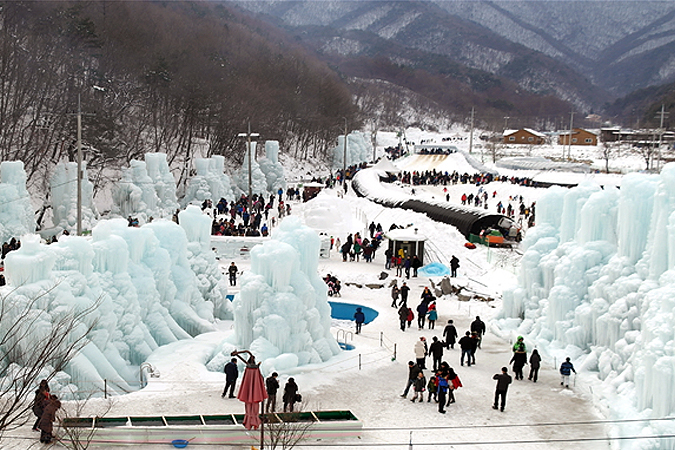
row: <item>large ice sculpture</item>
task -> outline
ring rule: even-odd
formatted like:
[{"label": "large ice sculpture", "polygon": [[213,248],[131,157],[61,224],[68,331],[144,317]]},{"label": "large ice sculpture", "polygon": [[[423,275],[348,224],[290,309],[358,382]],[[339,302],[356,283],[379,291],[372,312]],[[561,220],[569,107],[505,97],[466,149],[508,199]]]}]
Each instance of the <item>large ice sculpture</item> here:
[{"label": "large ice sculpture", "polygon": [[[251,163],[251,176],[250,178],[252,194],[265,194],[267,191],[267,180],[254,156],[256,153],[256,142],[251,142],[250,148],[250,152],[252,156]],[[248,195],[249,178],[248,159],[249,158],[248,151],[246,151],[241,169],[234,175],[235,182],[239,192]],[[248,148],[248,143],[244,145]]]},{"label": "large ice sculpture", "polygon": [[9,241],[13,237],[18,238],[27,233],[33,233],[35,230],[35,222],[33,210],[28,192],[26,188],[26,184],[27,176],[25,171],[23,162],[19,161],[5,161],[0,164],[0,243]]},{"label": "large ice sculpture", "polygon": [[[372,145],[366,135],[359,131],[352,131],[347,137],[347,167],[372,160],[373,152]],[[344,154],[344,136],[340,135],[338,138],[337,146],[332,149],[333,155],[333,167],[340,170],[343,166]]]},{"label": "large ice sculpture", "polygon": [[298,366],[325,361],[339,353],[340,349],[330,332],[330,307],[327,301],[327,288],[317,273],[320,241],[318,235],[311,229],[301,224],[298,218],[292,216],[285,219],[275,232],[272,240],[251,249],[251,271],[241,276],[241,291],[234,301],[235,341],[239,348],[250,349],[263,364],[262,368],[266,372],[289,369]]},{"label": "large ice sculpture", "polygon": [[286,184],[283,166],[278,162],[279,145],[279,141],[265,141],[265,152],[266,156],[262,158],[258,161],[261,170],[266,178],[268,192],[276,193],[281,187],[285,192]]},{"label": "large ice sculpture", "polygon": [[149,212],[154,214],[153,218],[160,218],[171,217],[179,207],[176,196],[176,181],[168,166],[167,157],[166,153],[146,153],[145,158],[147,173],[153,184],[157,198],[156,211]]},{"label": "large ice sculpture", "polygon": [[[94,227],[91,239],[74,236],[64,236],[56,243],[47,246],[39,243],[37,235],[23,235],[21,248],[8,254],[6,258],[7,287],[0,288],[0,294],[8,296],[8,302],[25,302],[42,294],[40,300],[32,306],[40,320],[36,322],[34,333],[42,333],[41,327],[50,327],[64,311],[80,310],[98,302],[95,311],[86,319],[96,323],[88,345],[68,366],[68,382],[88,392],[98,392],[106,379],[110,392],[128,392],[138,379],[138,367],[158,346],[214,330],[214,316],[225,319],[232,319],[231,307],[225,300],[226,289],[216,264],[215,255],[208,246],[210,219],[195,206],[181,213],[181,226],[169,220],[156,220],[139,228],[129,227],[124,219],[102,220]],[[1,326],[8,326],[12,322],[3,320]]]},{"label": "large ice sculpture", "polygon": [[[560,358],[568,354],[577,358],[578,366],[596,372],[604,387],[595,391],[611,400],[607,402],[611,417],[662,417],[675,414],[675,316],[675,164],[667,164],[659,175],[631,174],[624,177],[620,191],[583,185],[568,191],[552,189],[537,201],[537,226],[530,231],[524,242],[526,249],[522,262],[518,288],[504,292],[503,310],[498,324],[507,331],[517,319],[517,332],[523,334],[546,353]],[[669,424],[653,423],[644,431],[653,434],[674,432]],[[673,448],[673,443],[665,439],[658,441],[659,448]],[[617,427],[617,434],[635,434],[635,430]],[[555,214],[562,200],[562,212]]]},{"label": "large ice sculpture", "polygon": [[224,156],[217,155],[210,158],[198,158],[194,160],[196,172],[196,175],[190,178],[182,204],[185,206],[191,203],[196,203],[201,205],[203,201],[209,199],[215,206],[220,199],[224,198],[229,202],[234,199],[230,178],[224,172]]},{"label": "large ice sculpture", "polygon": [[[54,226],[60,227],[72,233],[77,232],[77,162],[62,162],[56,165],[50,184],[53,210],[53,222]],[[86,170],[86,165],[83,161],[82,170],[81,194],[82,204],[82,229],[91,230],[98,220],[99,215],[93,200],[94,185],[89,181]]]}]

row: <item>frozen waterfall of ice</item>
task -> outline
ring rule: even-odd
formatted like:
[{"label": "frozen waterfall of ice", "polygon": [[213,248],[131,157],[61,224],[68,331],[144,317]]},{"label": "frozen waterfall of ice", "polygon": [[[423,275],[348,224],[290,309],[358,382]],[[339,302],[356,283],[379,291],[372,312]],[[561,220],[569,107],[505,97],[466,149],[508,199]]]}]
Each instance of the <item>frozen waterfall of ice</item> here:
[{"label": "frozen waterfall of ice", "polygon": [[[40,243],[37,235],[23,235],[21,248],[8,254],[4,263],[8,284],[0,291],[11,303],[26,302],[42,294],[40,299],[33,307],[38,320],[33,331],[37,336],[67,311],[80,310],[98,302],[98,307],[85,319],[96,323],[90,342],[70,364],[65,374],[60,374],[61,384],[72,384],[85,391],[100,392],[105,378],[110,392],[124,392],[137,388],[138,366],[159,346],[214,330],[214,318],[229,319],[233,317],[230,302],[225,299],[227,289],[209,244],[210,219],[198,207],[192,206],[180,213],[180,226],[172,221],[159,219],[140,227],[129,227],[124,219],[101,220],[93,229],[91,239],[75,236],[64,236],[56,243],[47,246]],[[13,322],[2,320],[0,327],[10,326]],[[30,339],[24,345],[31,345]]]},{"label": "frozen waterfall of ice", "polygon": [[[62,162],[57,164],[50,181],[52,203],[53,207],[53,223],[55,227],[59,227],[72,233],[77,232],[77,162]],[[83,161],[82,168],[81,197],[82,201],[82,230],[91,230],[98,220],[99,214],[93,200],[94,185],[89,181],[86,170],[86,165]]]},{"label": "frozen waterfall of ice", "polygon": [[235,199],[232,189],[230,178],[224,172],[224,156],[216,155],[209,158],[198,158],[194,160],[196,175],[190,178],[185,195],[182,200],[183,206],[193,203],[201,205],[207,199],[211,200],[214,207],[220,199],[224,198],[229,202]]},{"label": "frozen waterfall of ice", "polygon": [[[359,131],[353,131],[347,135],[347,167],[364,162],[371,161],[373,156],[373,147],[368,137],[363,133]],[[333,167],[340,170],[343,166],[344,155],[345,151],[344,146],[344,141],[345,137],[342,135],[338,137],[338,145],[332,149],[333,157]]]},{"label": "frozen waterfall of ice", "polygon": [[233,302],[235,322],[233,342],[238,348],[251,350],[262,363],[263,372],[287,370],[298,366],[325,361],[341,351],[330,331],[331,320],[326,285],[317,273],[320,242],[318,235],[311,229],[301,224],[298,218],[291,216],[283,221],[275,231],[273,239],[251,249],[251,271],[241,276],[241,290]]},{"label": "frozen waterfall of ice", "polygon": [[156,211],[150,212],[156,218],[172,217],[173,214],[179,207],[176,196],[176,182],[174,177],[169,168],[166,153],[145,153],[145,160],[148,175],[152,181],[157,197],[157,207]]},{"label": "frozen waterfall of ice", "polygon": [[[504,333],[522,334],[545,353],[559,361],[566,356],[574,357],[576,366],[596,373],[602,388],[594,390],[613,418],[658,418],[675,415],[675,251],[675,164],[667,164],[659,175],[633,174],[625,176],[619,190],[586,184],[567,190],[552,188],[537,203],[537,226],[531,229],[523,243],[526,250],[522,261],[518,287],[504,292],[503,305],[498,324]],[[618,435],[650,434],[673,434],[675,425],[666,421],[615,426]],[[675,441],[662,439],[657,442],[647,440],[639,442],[623,441],[620,448],[675,448]]]},{"label": "frozen waterfall of ice", "polygon": [[278,162],[279,145],[278,141],[269,140],[265,142],[265,156],[258,161],[260,168],[266,178],[267,185],[267,189],[269,192],[276,193],[280,188],[286,191],[286,184],[283,166]]},{"label": "frozen waterfall of ice", "polygon": [[[267,180],[254,156],[251,159],[251,169],[250,178],[252,194],[256,194],[261,195],[267,193]],[[248,151],[246,151],[241,169],[232,177],[236,183],[237,193],[248,195],[249,177],[248,159],[249,157]],[[250,154],[255,156],[257,142],[251,142],[250,149]],[[246,147],[247,149],[249,147],[247,142]]]},{"label": "frozen waterfall of ice", "polygon": [[0,243],[9,241],[13,237],[18,238],[25,234],[35,232],[35,223],[34,212],[26,186],[27,176],[25,171],[23,162],[19,161],[3,161],[0,166]]}]

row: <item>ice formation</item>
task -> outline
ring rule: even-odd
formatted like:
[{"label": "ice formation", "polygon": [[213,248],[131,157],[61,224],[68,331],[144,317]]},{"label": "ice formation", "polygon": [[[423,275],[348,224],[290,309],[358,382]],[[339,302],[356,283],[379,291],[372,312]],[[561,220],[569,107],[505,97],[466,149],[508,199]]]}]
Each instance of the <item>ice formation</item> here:
[{"label": "ice formation", "polygon": [[176,196],[176,181],[168,166],[167,157],[166,153],[146,153],[145,158],[146,166],[148,175],[152,181],[158,199],[157,204],[157,210],[153,212],[155,218],[171,217],[175,211],[179,207]]},{"label": "ice formation", "polygon": [[229,202],[235,199],[233,192],[230,179],[224,172],[224,156],[217,155],[210,158],[198,158],[194,160],[196,172],[196,175],[190,178],[186,192],[182,202],[183,206],[193,203],[201,204],[204,200],[210,199],[214,207],[220,199],[224,198]]},{"label": "ice formation", "polygon": [[340,352],[339,346],[330,333],[331,318],[326,285],[317,273],[320,242],[318,235],[311,229],[301,224],[298,218],[292,216],[285,219],[275,231],[273,239],[251,249],[251,271],[241,276],[241,291],[234,301],[234,344],[241,349],[250,349],[262,363],[263,372],[287,370],[298,366],[325,361]]},{"label": "ice formation", "polygon": [[3,161],[0,166],[0,242],[7,242],[13,237],[18,238],[27,233],[33,233],[35,230],[35,222],[33,210],[28,192],[26,188],[26,184],[27,176],[25,171],[23,162],[19,161]]},{"label": "ice formation", "polygon": [[[369,139],[365,134],[359,131],[352,131],[347,137],[347,167],[372,160],[373,154],[373,149]],[[338,137],[338,145],[332,149],[333,155],[333,167],[340,170],[343,166],[344,155],[345,151],[344,146],[344,141],[345,137],[342,135]]]},{"label": "ice formation", "polygon": [[[5,261],[8,285],[0,291],[11,302],[24,302],[41,294],[45,295],[35,306],[39,319],[34,331],[39,334],[42,327],[49,327],[65,311],[77,310],[99,302],[94,312],[86,320],[97,320],[90,344],[69,364],[64,383],[71,383],[86,391],[98,392],[106,379],[109,392],[126,392],[137,386],[138,366],[159,346],[214,330],[214,317],[232,319],[231,305],[225,300],[226,288],[216,264],[215,255],[208,246],[210,219],[194,206],[180,213],[180,226],[169,220],[156,220],[141,227],[128,227],[124,218],[101,221],[94,227],[91,239],[74,236],[64,236],[56,243],[47,246],[39,243],[37,235],[23,235],[21,248],[8,254]],[[11,325],[11,321],[3,321],[2,327]]]},{"label": "ice formation", "polygon": [[[252,194],[265,194],[267,191],[267,181],[265,176],[261,170],[258,163],[254,157],[251,158],[251,176],[249,180],[248,158],[249,158],[248,151],[246,151],[241,169],[234,175],[236,183],[236,188],[238,188],[238,193],[243,193],[248,195],[248,191],[249,181],[251,182],[251,186]],[[251,155],[255,155],[257,142],[251,142],[250,149]],[[248,142],[245,147],[248,148]]]},{"label": "ice formation", "polygon": [[[625,176],[619,190],[586,183],[570,190],[552,188],[537,203],[537,226],[531,229],[523,243],[526,250],[522,260],[518,288],[505,292],[499,327],[523,334],[541,349],[558,359],[571,355],[583,369],[595,371],[603,387],[599,394],[613,418],[658,418],[675,414],[675,222],[675,164],[667,164],[659,175],[632,174]],[[622,448],[675,448],[675,444],[670,438],[657,441],[623,441]],[[672,422],[649,422],[643,432],[651,434],[673,434]],[[617,434],[636,434],[635,424],[616,429]]]},{"label": "ice formation", "polygon": [[[53,208],[53,223],[55,227],[59,227],[73,233],[77,231],[77,162],[62,162],[57,164],[51,179],[51,196]],[[87,177],[86,166],[84,162],[82,168],[83,174],[81,186],[82,212],[81,217],[83,230],[91,230],[97,222],[99,215],[93,200],[93,193],[94,187]]]},{"label": "ice formation", "polygon": [[269,192],[276,193],[281,187],[285,192],[286,184],[283,166],[278,162],[279,145],[279,141],[265,141],[265,152],[266,156],[262,158],[258,161],[261,170],[266,177],[267,185],[267,189]]}]

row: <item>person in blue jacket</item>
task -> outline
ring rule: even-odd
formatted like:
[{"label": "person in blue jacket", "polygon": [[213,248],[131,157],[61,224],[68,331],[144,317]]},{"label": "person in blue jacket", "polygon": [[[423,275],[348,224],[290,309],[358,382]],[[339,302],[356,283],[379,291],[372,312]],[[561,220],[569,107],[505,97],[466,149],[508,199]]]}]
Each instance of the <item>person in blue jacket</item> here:
[{"label": "person in blue jacket", "polygon": [[356,324],[356,334],[360,334],[362,325],[365,321],[365,316],[363,312],[361,307],[357,307],[355,312],[354,317]]},{"label": "person in blue jacket", "polygon": [[561,379],[561,385],[565,385],[566,388],[569,388],[569,377],[572,371],[576,374],[573,364],[569,361],[571,360],[568,356],[565,361],[561,365],[560,369]]}]

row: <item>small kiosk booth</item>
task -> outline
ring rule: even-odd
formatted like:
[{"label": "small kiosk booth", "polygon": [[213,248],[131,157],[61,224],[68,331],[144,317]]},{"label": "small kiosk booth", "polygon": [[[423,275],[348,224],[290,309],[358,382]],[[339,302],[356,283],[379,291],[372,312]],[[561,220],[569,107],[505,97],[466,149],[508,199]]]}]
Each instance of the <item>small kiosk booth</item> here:
[{"label": "small kiosk booth", "polygon": [[389,240],[389,249],[391,249],[393,255],[398,255],[400,249],[403,249],[404,257],[410,257],[417,256],[420,261],[424,264],[424,245],[427,238],[423,235],[418,233],[417,229],[407,228],[405,229],[394,229],[387,232],[383,235]]},{"label": "small kiosk booth", "polygon": [[321,191],[325,187],[324,184],[315,182],[311,182],[303,184],[303,202],[306,202],[316,197]]}]

